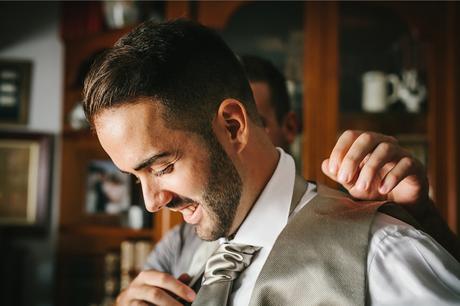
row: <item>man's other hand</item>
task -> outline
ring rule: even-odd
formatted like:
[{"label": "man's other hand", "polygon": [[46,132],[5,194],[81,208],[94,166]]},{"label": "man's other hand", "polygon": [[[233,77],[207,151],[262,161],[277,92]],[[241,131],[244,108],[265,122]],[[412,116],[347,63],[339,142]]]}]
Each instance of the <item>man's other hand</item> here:
[{"label": "man's other hand", "polygon": [[152,305],[183,305],[175,298],[178,297],[186,301],[192,302],[195,298],[196,294],[193,290],[169,274],[152,270],[141,272],[131,283],[126,289],[121,292],[117,298],[116,303],[117,306],[133,305]]},{"label": "man's other hand", "polygon": [[425,169],[421,163],[400,146],[393,137],[371,132],[351,131],[345,131],[339,138],[329,158],[323,161],[322,170],[327,176],[343,185],[354,198],[365,200],[389,200],[399,204],[422,204],[428,201],[428,181]]}]

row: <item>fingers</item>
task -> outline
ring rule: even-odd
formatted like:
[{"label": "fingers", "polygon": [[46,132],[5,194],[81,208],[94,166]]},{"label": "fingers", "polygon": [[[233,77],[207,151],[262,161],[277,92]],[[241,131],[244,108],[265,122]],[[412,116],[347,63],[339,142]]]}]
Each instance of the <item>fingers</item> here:
[{"label": "fingers", "polygon": [[397,140],[393,137],[371,132],[351,131],[345,131],[339,138],[330,156],[328,164],[328,172],[325,173],[329,176],[336,176],[337,181],[343,184],[349,184],[356,176],[358,170],[365,160],[375,149],[380,143],[385,143],[396,144]]},{"label": "fingers", "polygon": [[[356,134],[350,133],[357,138],[349,146],[349,139],[345,139],[343,146],[344,147],[350,146],[347,152],[340,152],[337,154],[341,155],[345,154],[340,164],[337,176],[339,182],[346,184],[350,183],[355,176],[359,168],[359,166],[368,154],[372,154],[370,158],[374,155],[376,147],[382,145],[395,143],[397,141],[391,137],[375,133],[365,132],[356,137]],[[392,148],[386,147],[382,149],[389,151]],[[379,154],[377,158],[381,157],[383,154]]]},{"label": "fingers", "polygon": [[323,173],[332,179],[335,180],[335,176],[330,170],[329,162],[329,158],[328,158],[324,160],[323,161],[321,165],[321,169]]},{"label": "fingers", "polygon": [[336,176],[339,170],[339,168],[345,155],[349,149],[360,133],[359,131],[345,131],[339,138],[336,144],[331,153],[328,164],[328,170],[327,172],[331,175]]},{"label": "fingers", "polygon": [[183,300],[191,302],[195,299],[196,294],[193,290],[169,274],[151,270],[141,272],[133,281],[128,288],[121,292],[117,299],[117,305],[148,305],[152,304],[157,305],[183,305],[175,298],[178,297]]},{"label": "fingers", "polygon": [[401,204],[412,204],[417,203],[421,200],[428,198],[429,185],[425,170],[422,164],[396,143],[396,138],[372,132],[346,131],[339,138],[329,158],[322,162],[322,171],[330,178],[342,184],[353,197],[360,199],[388,199]]},{"label": "fingers", "polygon": [[[137,300],[132,302],[128,305],[131,306],[149,306],[149,303],[142,301]],[[122,305],[121,303],[120,305]]]},{"label": "fingers", "polygon": [[359,191],[368,191],[372,183],[375,179],[379,179],[379,181],[393,168],[397,161],[402,157],[405,152],[401,150],[395,145],[391,143],[379,143],[372,153],[367,155],[368,157],[363,159],[360,163],[362,165],[359,174],[358,178],[355,184],[355,188]]},{"label": "fingers", "polygon": [[169,274],[151,270],[141,272],[135,281],[144,284],[151,286],[158,287],[167,290],[177,296],[187,301],[193,301],[196,295],[194,291],[189,287]]},{"label": "fingers", "polygon": [[415,159],[408,157],[403,157],[385,176],[382,181],[379,188],[379,193],[386,194],[392,191],[402,180],[415,175],[419,174],[421,167]]},{"label": "fingers", "polygon": [[130,296],[136,297],[136,300],[132,301],[129,305],[140,305],[147,304],[147,302],[151,304],[158,305],[178,306],[182,305],[174,298],[166,292],[158,287],[154,287],[145,285],[139,286],[134,286],[127,289],[127,294]]}]

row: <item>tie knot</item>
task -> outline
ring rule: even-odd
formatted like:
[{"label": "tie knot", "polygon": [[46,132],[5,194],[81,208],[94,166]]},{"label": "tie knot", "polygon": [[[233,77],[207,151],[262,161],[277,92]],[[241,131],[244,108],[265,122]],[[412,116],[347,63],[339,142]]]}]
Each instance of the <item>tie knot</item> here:
[{"label": "tie knot", "polygon": [[261,247],[227,242],[220,245],[208,260],[205,268],[203,285],[209,285],[217,282],[226,281],[232,281],[237,278],[240,273],[250,264],[253,256]]}]

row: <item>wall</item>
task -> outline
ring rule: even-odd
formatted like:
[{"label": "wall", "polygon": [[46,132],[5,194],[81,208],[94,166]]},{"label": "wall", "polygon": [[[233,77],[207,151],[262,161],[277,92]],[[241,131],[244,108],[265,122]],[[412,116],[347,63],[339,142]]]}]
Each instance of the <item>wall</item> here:
[{"label": "wall", "polygon": [[59,178],[59,135],[61,131],[61,115],[63,72],[63,48],[59,36],[60,11],[59,2],[0,2],[0,58],[26,59],[33,61],[29,115],[29,123],[24,130],[46,132],[54,135],[54,143],[53,175],[51,202],[51,224],[48,232],[45,236],[27,237],[22,236],[14,238],[13,245],[26,251],[25,264],[19,271],[23,272],[23,292],[22,303],[13,303],[17,305],[52,305],[55,255],[55,245],[57,229]]}]

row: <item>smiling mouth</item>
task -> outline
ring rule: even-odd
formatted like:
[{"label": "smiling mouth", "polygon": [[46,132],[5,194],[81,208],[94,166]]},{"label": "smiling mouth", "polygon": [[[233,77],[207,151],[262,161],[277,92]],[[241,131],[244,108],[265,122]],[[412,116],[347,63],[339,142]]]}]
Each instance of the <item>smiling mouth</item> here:
[{"label": "smiling mouth", "polygon": [[165,206],[168,208],[172,210],[179,210],[193,203],[192,201],[187,201],[179,197],[175,197]]},{"label": "smiling mouth", "polygon": [[202,205],[190,199],[177,196],[170,201],[166,206],[169,210],[180,212],[183,216],[185,222],[192,224],[197,224],[201,219],[203,214],[203,210]]},{"label": "smiling mouth", "polygon": [[180,207],[171,209],[171,210],[180,212],[183,215],[184,221],[190,224],[197,224],[200,220],[202,216],[202,208],[200,204],[196,203],[189,203]]}]

